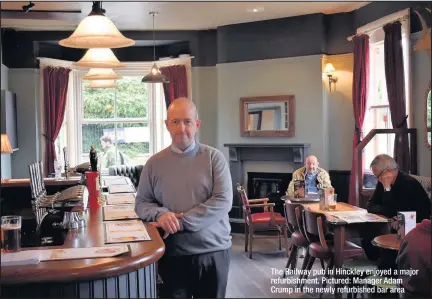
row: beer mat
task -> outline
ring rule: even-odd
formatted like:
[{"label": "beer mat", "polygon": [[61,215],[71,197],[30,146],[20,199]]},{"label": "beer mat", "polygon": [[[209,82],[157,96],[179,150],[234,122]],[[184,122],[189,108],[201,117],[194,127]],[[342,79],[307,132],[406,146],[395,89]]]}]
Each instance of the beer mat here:
[{"label": "beer mat", "polygon": [[105,243],[113,243],[134,242],[147,241],[152,240],[144,224],[141,220],[128,220],[126,221],[112,221],[104,223],[105,233]]},{"label": "beer mat", "polygon": [[136,214],[134,208],[136,207],[133,205],[108,205],[103,207],[103,220],[106,221],[128,219],[139,219],[138,215]]},{"label": "beer mat", "polygon": [[129,184],[112,184],[108,186],[108,190],[110,194],[121,193],[132,193],[136,192],[135,187]]},{"label": "beer mat", "polygon": [[135,194],[133,193],[119,193],[117,194],[109,194],[105,195],[106,199],[107,205],[114,205],[135,204]]}]

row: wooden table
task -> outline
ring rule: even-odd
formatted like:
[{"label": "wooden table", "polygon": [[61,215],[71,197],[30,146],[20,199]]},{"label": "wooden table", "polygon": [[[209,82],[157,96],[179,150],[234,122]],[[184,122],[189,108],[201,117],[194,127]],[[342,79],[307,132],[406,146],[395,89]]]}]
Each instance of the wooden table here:
[{"label": "wooden table", "polygon": [[[316,213],[320,213],[326,215],[327,222],[331,227],[334,234],[334,267],[340,269],[343,265],[343,256],[345,241],[345,231],[347,227],[352,227],[363,223],[354,223],[350,224],[332,215],[327,213],[331,211],[324,211],[319,208],[319,203],[303,203],[304,208]],[[336,211],[353,211],[364,212],[365,210],[361,208],[344,203],[340,203],[338,202],[336,206]],[[342,294],[337,292],[335,294],[335,298],[342,298]],[[335,275],[335,278],[343,278],[339,275]],[[341,285],[336,285],[336,288],[343,286]],[[383,225],[382,221],[381,223],[376,223]]]},{"label": "wooden table", "polygon": [[[110,258],[83,259],[54,261],[44,261],[36,265],[1,267],[1,295],[7,297],[42,297],[47,298],[51,297],[62,298],[129,298],[133,297],[148,298],[156,298],[156,282],[157,278],[156,263],[162,256],[165,250],[165,246],[156,228],[149,224],[145,224],[152,241],[126,243],[132,248],[129,255]],[[28,248],[28,250],[42,249],[69,248],[104,246],[104,235],[102,207],[94,211],[86,211],[85,215],[87,222],[87,227],[76,230],[70,230],[63,246]]]},{"label": "wooden table", "polygon": [[397,234],[385,234],[387,235],[383,235],[375,237],[372,242],[373,245],[382,248],[387,249],[394,250],[398,251],[400,247],[401,242],[402,241],[397,238]]}]

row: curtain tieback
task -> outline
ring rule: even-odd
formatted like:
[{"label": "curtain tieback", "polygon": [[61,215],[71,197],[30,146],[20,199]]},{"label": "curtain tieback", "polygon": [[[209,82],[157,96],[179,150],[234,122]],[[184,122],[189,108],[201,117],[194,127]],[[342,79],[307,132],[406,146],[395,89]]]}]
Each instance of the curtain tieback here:
[{"label": "curtain tieback", "polygon": [[401,128],[405,123],[406,125],[406,123],[408,116],[409,115],[406,115],[400,124],[395,127],[397,128]]},{"label": "curtain tieback", "polygon": [[355,130],[360,136],[363,132],[362,131],[362,130],[356,127]]},{"label": "curtain tieback", "polygon": [[56,140],[51,140],[53,139],[49,137],[45,134],[42,134],[46,139],[54,143],[55,141]]}]

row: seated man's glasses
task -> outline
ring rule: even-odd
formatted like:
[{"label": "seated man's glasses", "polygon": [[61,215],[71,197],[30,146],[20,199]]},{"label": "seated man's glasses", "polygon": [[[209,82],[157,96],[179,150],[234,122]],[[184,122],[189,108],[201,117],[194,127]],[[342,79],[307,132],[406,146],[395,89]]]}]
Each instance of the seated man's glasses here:
[{"label": "seated man's glasses", "polygon": [[382,170],[379,174],[380,175],[374,176],[378,179],[379,181],[379,179],[382,175],[387,169]]}]

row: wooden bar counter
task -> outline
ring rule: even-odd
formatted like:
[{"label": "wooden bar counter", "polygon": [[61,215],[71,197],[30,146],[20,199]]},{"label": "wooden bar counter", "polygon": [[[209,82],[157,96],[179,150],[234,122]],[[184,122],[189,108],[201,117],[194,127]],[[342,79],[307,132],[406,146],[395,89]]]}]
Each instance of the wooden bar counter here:
[{"label": "wooden bar counter", "polygon": [[[43,261],[36,265],[14,266],[1,267],[1,297],[30,298],[40,297],[49,298],[157,298],[156,286],[157,276],[156,263],[162,256],[165,250],[164,243],[155,227],[145,224],[152,241],[128,243],[132,251],[125,255],[109,258],[80,259],[56,261]],[[102,207],[95,211],[86,211],[87,227],[69,231],[63,246],[55,246],[31,248],[23,248],[22,250],[89,247],[104,246],[104,235]]]}]

